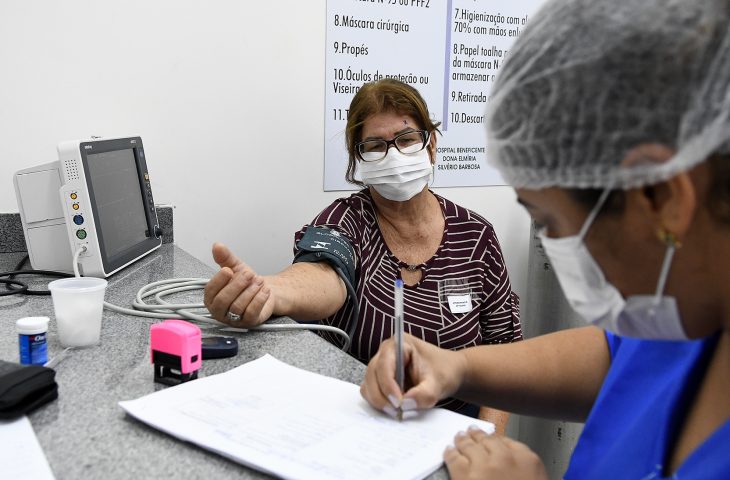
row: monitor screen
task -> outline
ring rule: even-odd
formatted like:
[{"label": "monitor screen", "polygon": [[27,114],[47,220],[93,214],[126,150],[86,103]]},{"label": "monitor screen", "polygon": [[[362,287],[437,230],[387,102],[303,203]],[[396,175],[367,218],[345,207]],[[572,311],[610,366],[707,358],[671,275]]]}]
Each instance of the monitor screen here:
[{"label": "monitor screen", "polygon": [[97,222],[97,229],[101,232],[100,239],[108,258],[112,258],[137,245],[149,237],[149,232],[138,170],[133,147],[117,150],[87,155],[86,166],[87,179],[93,188]]}]

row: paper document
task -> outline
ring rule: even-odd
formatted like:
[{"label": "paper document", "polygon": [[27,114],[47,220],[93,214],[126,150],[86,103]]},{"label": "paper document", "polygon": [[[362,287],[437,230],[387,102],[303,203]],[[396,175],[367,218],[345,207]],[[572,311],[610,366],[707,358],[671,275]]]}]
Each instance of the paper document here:
[{"label": "paper document", "polygon": [[443,451],[458,431],[477,425],[491,434],[494,428],[492,424],[441,409],[426,410],[414,418],[399,422],[372,408],[363,400],[356,385],[293,367],[267,355],[225,373],[203,378],[151,394],[136,400],[120,402],[120,406],[131,415],[156,428],[254,468],[286,479],[349,480],[422,479],[441,466]]},{"label": "paper document", "polygon": [[18,419],[9,421],[0,421],[0,472],[3,478],[16,479],[53,480],[54,477],[43,451],[40,445],[28,417],[24,416]]}]

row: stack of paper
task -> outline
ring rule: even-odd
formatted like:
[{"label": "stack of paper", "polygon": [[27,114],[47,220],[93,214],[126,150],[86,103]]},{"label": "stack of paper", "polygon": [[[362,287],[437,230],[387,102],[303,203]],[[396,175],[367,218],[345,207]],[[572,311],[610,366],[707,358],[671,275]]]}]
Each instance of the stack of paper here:
[{"label": "stack of paper", "polygon": [[0,421],[0,471],[2,478],[15,479],[54,480],[54,477],[28,417],[24,416],[15,420],[7,421]]},{"label": "stack of paper", "polygon": [[200,379],[154,393],[136,400],[120,402],[120,406],[137,419],[179,438],[193,443],[256,469],[287,479],[368,479],[422,479],[440,467],[444,448],[452,442],[455,434],[475,424],[491,434],[494,428],[492,424],[440,409],[427,411],[414,418],[399,422],[370,407],[359,395],[359,386],[292,367],[268,355],[222,374]]}]

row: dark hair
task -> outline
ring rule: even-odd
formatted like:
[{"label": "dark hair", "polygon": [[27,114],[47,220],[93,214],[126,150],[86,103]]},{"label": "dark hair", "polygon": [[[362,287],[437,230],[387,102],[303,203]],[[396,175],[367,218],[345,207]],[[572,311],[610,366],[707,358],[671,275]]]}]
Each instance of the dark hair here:
[{"label": "dark hair", "polygon": [[411,86],[398,80],[386,78],[378,81],[364,84],[353,97],[349,109],[345,135],[348,154],[348,165],[346,173],[346,180],[350,183],[363,186],[362,182],[355,180],[354,176],[357,158],[356,153],[356,144],[361,141],[362,128],[366,120],[372,116],[380,113],[389,112],[411,116],[418,124],[419,128],[424,129],[430,133],[438,130],[439,122],[434,123],[430,118],[428,108],[425,101],[417,90]]},{"label": "dark hair", "polygon": [[[573,188],[567,190],[570,197],[585,207],[590,211],[597,203],[604,189],[581,189]],[[609,195],[604,205],[601,210],[601,213],[618,213],[622,212],[625,204],[625,195],[623,190],[613,190]]]},{"label": "dark hair", "polygon": [[717,221],[724,223],[730,226],[730,154],[713,156],[708,160],[710,169],[711,177],[709,192],[706,200],[711,214]]},{"label": "dark hair", "polygon": [[[708,192],[705,202],[711,214],[718,222],[730,225],[730,154],[726,155],[717,155],[710,157],[707,161],[709,166],[711,178]],[[568,194],[574,199],[589,209],[596,204],[603,190],[599,189],[568,189]],[[607,213],[615,213],[623,211],[625,201],[624,190],[615,190],[609,196],[603,210]]]}]

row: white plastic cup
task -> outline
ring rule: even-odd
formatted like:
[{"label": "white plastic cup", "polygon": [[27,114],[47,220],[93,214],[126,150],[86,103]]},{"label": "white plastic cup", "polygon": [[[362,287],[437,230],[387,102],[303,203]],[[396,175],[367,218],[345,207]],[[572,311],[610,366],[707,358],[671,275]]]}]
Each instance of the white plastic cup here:
[{"label": "white plastic cup", "polygon": [[59,338],[61,343],[64,347],[79,347],[97,345],[100,340],[101,323],[105,290],[107,285],[107,280],[91,277],[74,277],[56,280],[49,283],[48,287],[52,296]]}]

